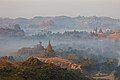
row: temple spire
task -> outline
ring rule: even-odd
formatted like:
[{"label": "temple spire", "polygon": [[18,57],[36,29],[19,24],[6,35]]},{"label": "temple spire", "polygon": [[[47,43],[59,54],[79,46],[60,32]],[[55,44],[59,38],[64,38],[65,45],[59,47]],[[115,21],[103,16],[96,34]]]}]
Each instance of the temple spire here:
[{"label": "temple spire", "polygon": [[50,42],[50,41],[49,39],[49,43],[46,49],[46,52],[49,53],[53,52],[52,46]]},{"label": "temple spire", "polygon": [[49,45],[51,45],[50,40],[49,41]]}]

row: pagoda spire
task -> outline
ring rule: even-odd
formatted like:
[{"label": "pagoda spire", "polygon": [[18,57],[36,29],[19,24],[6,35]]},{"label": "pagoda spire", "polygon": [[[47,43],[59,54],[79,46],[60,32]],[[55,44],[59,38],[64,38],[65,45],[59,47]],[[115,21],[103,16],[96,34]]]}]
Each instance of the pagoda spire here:
[{"label": "pagoda spire", "polygon": [[52,46],[50,42],[50,41],[49,39],[49,43],[46,49],[46,52],[49,53],[53,52]]},{"label": "pagoda spire", "polygon": [[51,45],[50,40],[49,41],[49,45]]}]

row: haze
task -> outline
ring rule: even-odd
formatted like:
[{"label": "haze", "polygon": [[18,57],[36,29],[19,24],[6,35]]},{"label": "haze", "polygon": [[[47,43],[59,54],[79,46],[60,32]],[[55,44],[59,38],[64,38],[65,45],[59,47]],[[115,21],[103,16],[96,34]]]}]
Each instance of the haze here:
[{"label": "haze", "polygon": [[120,18],[120,9],[119,11],[120,5],[120,0],[0,0],[0,16],[3,17],[9,17],[13,18],[20,17],[30,18],[36,16],[58,16],[62,15],[69,16],[79,16],[77,15],[86,16],[104,16],[116,18]]}]

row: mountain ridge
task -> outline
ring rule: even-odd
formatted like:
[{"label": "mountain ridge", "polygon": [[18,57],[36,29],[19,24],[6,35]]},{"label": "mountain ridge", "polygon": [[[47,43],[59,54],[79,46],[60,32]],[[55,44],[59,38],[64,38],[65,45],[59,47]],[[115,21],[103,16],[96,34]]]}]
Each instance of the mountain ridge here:
[{"label": "mountain ridge", "polygon": [[24,29],[26,32],[27,33],[29,34],[30,33],[34,34],[38,32],[40,31],[38,30],[48,30],[56,32],[60,31],[61,33],[61,31],[74,30],[90,30],[96,28],[96,27],[106,29],[119,29],[120,27],[120,19],[116,19],[108,17],[100,17],[92,16],[86,17],[82,16],[72,17],[67,16],[63,16],[47,17],[37,16],[29,19],[20,17],[18,18],[13,19],[11,18],[1,18],[0,16],[0,27],[11,27],[16,24],[20,24],[22,29]]}]

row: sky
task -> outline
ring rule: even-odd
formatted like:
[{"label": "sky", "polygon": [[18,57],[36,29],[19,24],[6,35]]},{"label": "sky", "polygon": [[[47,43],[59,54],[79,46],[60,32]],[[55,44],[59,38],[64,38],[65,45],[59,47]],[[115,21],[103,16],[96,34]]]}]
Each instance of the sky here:
[{"label": "sky", "polygon": [[0,0],[0,17],[7,17],[16,18],[18,17],[31,18],[35,16],[64,16],[62,15],[67,16],[73,16],[71,17],[80,16],[78,15],[83,16],[103,16],[115,18],[120,18],[120,0]]}]

